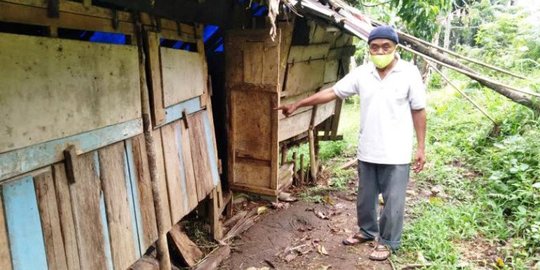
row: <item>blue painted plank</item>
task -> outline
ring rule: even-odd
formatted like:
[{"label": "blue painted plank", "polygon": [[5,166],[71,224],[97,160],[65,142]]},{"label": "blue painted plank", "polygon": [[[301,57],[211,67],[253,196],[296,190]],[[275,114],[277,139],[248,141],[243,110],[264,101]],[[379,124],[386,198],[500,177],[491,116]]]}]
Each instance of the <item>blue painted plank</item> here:
[{"label": "blue painted plank", "polygon": [[[113,270],[112,251],[111,253],[110,236],[108,226],[106,211],[103,191],[100,190],[100,195],[99,202],[101,218],[102,228],[102,233],[104,240],[104,245],[105,255],[107,263],[107,270]],[[96,169],[97,177],[96,179],[100,179],[100,166],[98,152],[96,151],[93,156]]]},{"label": "blue painted plank", "polygon": [[165,125],[174,121],[178,120],[182,118],[182,113],[185,109],[187,115],[188,114],[189,114],[202,110],[199,96],[194,98],[190,99],[175,105],[169,107],[165,109],[165,120],[163,124],[161,126]]},{"label": "blue painted plank", "polygon": [[63,151],[70,144],[75,145],[77,150],[86,153],[110,144],[129,138],[138,134],[142,133],[142,119],[136,119],[122,123],[71,136],[64,138],[42,143],[0,154],[0,181],[61,161],[64,160]]},{"label": "blue painted plank", "polygon": [[207,141],[208,152],[210,159],[211,172],[212,174],[214,186],[217,186],[220,180],[219,175],[218,167],[217,154],[215,150],[215,146],[214,131],[210,123],[209,114],[208,116],[208,111],[205,110],[203,114],[203,118],[205,133],[206,143]]},{"label": "blue painted plank", "polygon": [[135,231],[132,233],[134,240],[135,245],[135,249],[137,252],[137,257],[141,257],[144,252],[143,247],[143,234],[142,218],[140,210],[138,190],[137,187],[137,175],[135,172],[135,168],[133,156],[132,145],[132,140],[126,140],[125,145],[124,152],[125,150],[124,166],[125,170],[126,181],[128,196],[128,201],[131,212],[132,227]]},{"label": "blue painted plank", "polygon": [[176,141],[179,160],[179,164],[181,168],[180,172],[181,180],[181,194],[180,194],[183,198],[184,209],[189,209],[188,212],[190,211],[189,206],[187,190],[186,172],[184,163],[183,159],[182,136],[181,126],[176,124],[175,129]]},{"label": "blue painted plank", "polygon": [[43,235],[35,191],[32,177],[27,177],[4,184],[2,188],[4,201],[5,213],[12,258],[13,270],[38,269],[48,269]]}]

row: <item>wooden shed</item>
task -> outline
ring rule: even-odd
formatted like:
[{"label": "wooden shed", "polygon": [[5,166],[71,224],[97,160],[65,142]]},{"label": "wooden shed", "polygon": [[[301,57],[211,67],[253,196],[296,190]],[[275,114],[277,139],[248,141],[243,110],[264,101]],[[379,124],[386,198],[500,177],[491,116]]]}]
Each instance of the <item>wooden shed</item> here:
[{"label": "wooden shed", "polygon": [[278,17],[276,38],[269,36],[270,28],[243,30],[229,30],[225,40],[226,61],[226,87],[228,96],[229,120],[229,181],[232,189],[252,192],[276,197],[281,190],[291,184],[294,164],[285,162],[286,158],[279,155],[287,155],[286,149],[291,145],[310,137],[312,145],[319,139],[336,139],[341,104],[339,100],[318,106],[302,108],[288,117],[273,109],[281,104],[288,104],[309,96],[324,88],[330,87],[348,72],[351,54],[354,54],[355,48],[352,44],[352,36],[324,22],[288,15]]},{"label": "wooden shed", "polygon": [[[202,204],[209,206],[208,216],[215,239],[220,237],[220,217],[233,189],[276,197],[281,189],[289,185],[293,169],[290,164],[281,162],[280,150],[305,140],[309,134],[317,138],[335,138],[341,104],[336,102],[315,108],[307,108],[286,119],[273,109],[277,105],[299,99],[334,83],[347,72],[349,57],[354,51],[350,36],[322,22],[298,17],[291,13],[284,13],[277,18],[277,35],[273,40],[269,34],[270,26],[261,5],[263,16],[256,16],[253,9],[246,11],[244,1],[154,1],[152,5],[145,1],[88,1],[78,2],[63,0],[0,0],[0,217],[0,269],[126,269],[145,254],[153,244],[162,249],[168,232],[184,217]],[[207,38],[206,23],[217,25],[220,36]]]},{"label": "wooden shed", "polygon": [[[209,196],[217,203],[221,203],[221,188],[210,98],[208,94],[207,69],[202,38],[203,26],[153,18],[144,12],[137,18],[130,13],[65,1],[60,2],[52,17],[50,2],[30,1],[0,1],[0,19],[2,26],[0,37],[0,59],[2,63],[0,87],[0,176],[2,197],[0,211],[0,269],[125,269],[138,259],[157,239]],[[167,45],[180,42],[190,44],[190,49],[180,49]],[[156,202],[161,204],[161,219],[156,214]],[[153,180],[159,186],[152,191]]]}]

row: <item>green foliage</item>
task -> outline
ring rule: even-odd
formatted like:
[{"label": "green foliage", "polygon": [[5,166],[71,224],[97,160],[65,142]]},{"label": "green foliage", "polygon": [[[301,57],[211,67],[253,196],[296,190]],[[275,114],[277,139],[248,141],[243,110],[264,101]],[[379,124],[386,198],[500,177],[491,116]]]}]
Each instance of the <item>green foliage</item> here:
[{"label": "green foliage", "polygon": [[430,77],[427,86],[430,89],[439,89],[443,87],[443,83],[444,83],[443,79],[440,74],[436,73],[433,73]]},{"label": "green foliage", "polygon": [[447,0],[427,0],[417,1],[395,0],[390,1],[393,7],[397,9],[397,15],[404,21],[408,31],[412,34],[426,40],[431,40],[433,36],[440,29],[440,24],[436,23],[438,16],[442,13],[446,13],[450,8],[451,1]]},{"label": "green foliage", "polygon": [[448,200],[437,200],[431,199],[415,205],[412,211],[413,221],[406,225],[404,236],[404,262],[410,263],[415,260],[413,255],[420,251],[433,265],[433,269],[456,268],[464,258],[456,243],[466,241],[473,242],[480,238],[493,243],[505,243],[497,252],[509,267],[516,269],[525,269],[534,263],[534,257],[540,250],[540,142],[540,121],[526,108],[506,101],[495,93],[472,86],[467,92],[501,122],[500,127],[496,128],[469,104],[448,88],[431,91],[428,122],[428,165],[425,171],[416,178],[420,186],[436,184],[441,185],[449,196]]}]

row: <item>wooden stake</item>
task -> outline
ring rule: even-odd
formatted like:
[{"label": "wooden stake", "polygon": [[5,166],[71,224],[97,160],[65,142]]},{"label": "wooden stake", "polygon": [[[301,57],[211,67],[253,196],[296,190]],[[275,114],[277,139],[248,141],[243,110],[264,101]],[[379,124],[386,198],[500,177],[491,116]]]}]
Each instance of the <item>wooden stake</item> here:
[{"label": "wooden stake", "polygon": [[466,94],[454,84],[453,84],[451,80],[446,76],[438,69],[431,62],[427,61],[428,65],[434,70],[441,75],[442,78],[448,83],[464,97],[470,102],[480,111],[496,125],[498,125],[498,123],[483,109],[473,100]]},{"label": "wooden stake", "polygon": [[286,145],[283,145],[281,148],[281,160],[280,165],[286,164],[284,163],[287,161],[288,149]]},{"label": "wooden stake", "polygon": [[310,159],[310,167],[311,179],[316,182],[318,172],[318,168],[316,156],[316,150],[314,134],[314,130],[310,129],[308,132]]},{"label": "wooden stake", "polygon": [[210,219],[211,229],[212,234],[215,240],[219,240],[224,237],[223,236],[223,231],[222,224],[219,218],[221,214],[220,212],[220,208],[218,204],[219,196],[221,195],[217,192],[217,188],[214,188],[211,193],[210,198],[208,202]]},{"label": "wooden stake", "polygon": [[293,152],[292,156],[293,168],[293,184],[296,186],[300,185],[299,184],[299,179],[297,171],[297,152]]},{"label": "wooden stake", "polygon": [[139,49],[139,62],[141,97],[142,113],[143,125],[146,147],[153,197],[153,201],[155,209],[158,232],[157,249],[157,254],[160,264],[160,269],[171,269],[171,263],[167,241],[166,232],[166,224],[163,206],[160,197],[160,191],[159,180],[160,176],[157,167],[156,147],[152,132],[149,96],[147,85],[145,69],[145,56],[142,44],[142,36],[143,34],[141,24],[136,22],[136,27],[137,41]]},{"label": "wooden stake", "polygon": [[301,154],[300,157],[299,171],[300,173],[299,178],[300,185],[304,185],[305,181],[304,162],[304,154]]}]

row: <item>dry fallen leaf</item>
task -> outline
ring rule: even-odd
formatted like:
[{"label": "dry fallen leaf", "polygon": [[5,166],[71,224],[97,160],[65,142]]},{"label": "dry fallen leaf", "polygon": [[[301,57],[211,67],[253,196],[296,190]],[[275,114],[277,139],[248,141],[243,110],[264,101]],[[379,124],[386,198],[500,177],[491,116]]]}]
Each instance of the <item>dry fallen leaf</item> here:
[{"label": "dry fallen leaf", "polygon": [[266,212],[268,208],[265,206],[261,206],[257,208],[257,215],[260,215]]},{"label": "dry fallen leaf", "polygon": [[325,196],[324,194],[323,200],[325,203],[330,205],[334,205],[334,202],[332,198],[327,194]]},{"label": "dry fallen leaf", "polygon": [[291,253],[287,255],[286,255],[284,259],[287,262],[289,262],[295,259],[298,255],[295,253]]},{"label": "dry fallen leaf", "polygon": [[505,264],[502,258],[498,257],[497,257],[496,261],[496,265],[500,268],[502,268],[506,265]]},{"label": "dry fallen leaf", "polygon": [[327,216],[323,213],[321,211],[317,210],[318,211],[314,211],[315,215],[320,218],[323,219],[329,219],[328,216]]},{"label": "dry fallen leaf", "polygon": [[318,243],[317,248],[318,253],[324,255],[328,255],[328,253],[323,245],[319,244]]}]

